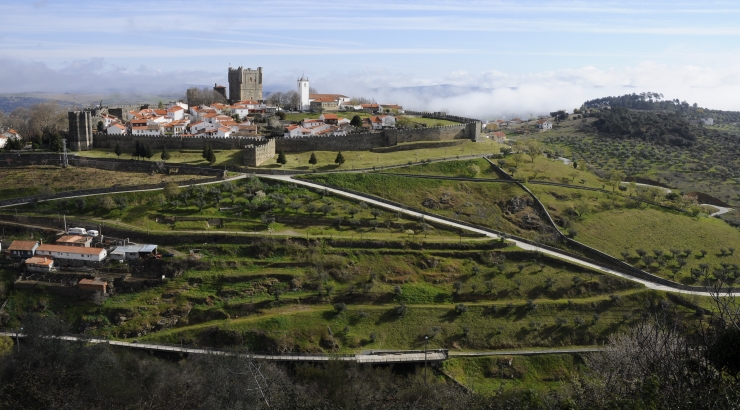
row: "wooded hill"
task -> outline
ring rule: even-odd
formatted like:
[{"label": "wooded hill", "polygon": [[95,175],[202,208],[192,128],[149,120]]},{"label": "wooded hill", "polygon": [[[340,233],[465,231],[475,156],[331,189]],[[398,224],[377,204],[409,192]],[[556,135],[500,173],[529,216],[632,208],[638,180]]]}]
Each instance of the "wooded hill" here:
[{"label": "wooded hill", "polygon": [[692,126],[686,117],[673,112],[643,112],[620,107],[615,107],[596,113],[597,120],[592,125],[602,135],[613,138],[628,139],[638,139],[655,144],[688,147],[693,145],[697,137],[697,128]]}]

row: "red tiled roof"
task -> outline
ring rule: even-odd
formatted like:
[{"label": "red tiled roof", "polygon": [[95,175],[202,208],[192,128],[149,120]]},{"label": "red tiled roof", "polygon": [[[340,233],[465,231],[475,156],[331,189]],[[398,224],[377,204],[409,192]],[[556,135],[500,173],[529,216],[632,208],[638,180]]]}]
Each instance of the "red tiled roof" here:
[{"label": "red tiled roof", "polygon": [[33,241],[19,241],[17,240],[12,242],[8,249],[8,250],[13,251],[31,251],[38,243],[39,242]]},{"label": "red tiled roof", "polygon": [[105,249],[99,248],[94,248],[78,247],[59,245],[53,245],[45,244],[40,246],[37,250],[37,252],[57,252],[70,253],[85,254],[100,255]]}]

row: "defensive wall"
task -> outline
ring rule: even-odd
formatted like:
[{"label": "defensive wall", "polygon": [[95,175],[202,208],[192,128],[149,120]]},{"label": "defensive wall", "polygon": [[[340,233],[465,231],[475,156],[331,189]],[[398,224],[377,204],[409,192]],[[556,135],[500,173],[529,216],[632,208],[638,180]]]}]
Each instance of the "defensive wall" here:
[{"label": "defensive wall", "polygon": [[243,164],[250,167],[256,167],[264,162],[273,158],[275,154],[275,139],[264,139],[245,146],[243,153]]},{"label": "defensive wall", "polygon": [[[402,143],[429,141],[480,140],[481,122],[475,119],[448,115],[441,113],[406,111],[408,115],[458,122],[458,124],[433,127],[427,127],[408,129],[400,129],[390,128],[377,132],[352,133],[345,136],[318,136],[287,138],[282,136],[269,141],[262,137],[248,137],[208,138],[169,136],[111,135],[104,133],[93,133],[90,143],[93,148],[106,149],[113,149],[118,145],[126,152],[132,152],[136,140],[142,142],[155,150],[160,150],[165,146],[169,149],[201,149],[207,144],[218,150],[244,149],[243,160],[245,165],[255,167],[267,160],[273,158],[276,152],[282,151],[288,153],[315,151],[368,150],[381,147],[392,147]],[[85,150],[83,141],[73,141],[73,148]],[[73,116],[70,112],[70,122]]]},{"label": "defensive wall", "polygon": [[262,139],[261,137],[239,137],[217,138],[184,137],[174,136],[148,136],[127,134],[121,135],[111,135],[104,133],[95,133],[93,136],[93,147],[103,149],[114,149],[118,143],[124,152],[133,152],[135,141],[139,141],[149,145],[152,149],[161,150],[165,145],[169,150],[188,149],[195,149],[200,150],[208,143],[213,149],[220,150],[228,150],[243,149],[244,147]]}]

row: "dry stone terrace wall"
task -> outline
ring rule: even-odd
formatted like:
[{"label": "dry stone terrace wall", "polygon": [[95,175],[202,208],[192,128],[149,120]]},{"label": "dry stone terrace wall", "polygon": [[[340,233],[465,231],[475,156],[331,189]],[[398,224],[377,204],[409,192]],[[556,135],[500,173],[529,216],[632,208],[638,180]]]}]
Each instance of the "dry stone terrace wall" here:
[{"label": "dry stone terrace wall", "polygon": [[[176,174],[198,175],[218,177],[223,176],[223,169],[208,167],[201,167],[183,164],[164,163],[157,161],[145,161],[123,160],[111,158],[91,158],[68,155],[70,166],[95,168],[113,171]],[[46,153],[28,154],[23,154],[0,154],[0,167],[41,166],[39,165],[59,166],[62,162],[59,154]]]}]

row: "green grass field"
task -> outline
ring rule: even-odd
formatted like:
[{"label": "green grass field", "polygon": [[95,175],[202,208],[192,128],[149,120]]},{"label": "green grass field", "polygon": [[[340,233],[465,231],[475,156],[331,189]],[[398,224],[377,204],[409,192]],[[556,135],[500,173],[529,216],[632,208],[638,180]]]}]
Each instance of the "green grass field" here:
[{"label": "green grass field", "polygon": [[[202,156],[202,151],[198,150],[169,150],[171,157],[166,163],[181,163],[193,165],[210,165]],[[216,157],[216,162],[212,165],[219,166],[243,166],[243,155],[242,150],[214,150]],[[75,153],[81,157],[100,158],[116,158],[124,160],[128,160],[133,159],[132,154],[124,152],[120,157],[116,156],[112,149],[102,149],[98,148],[87,151],[82,151]],[[161,150],[157,150],[154,157],[152,157],[152,161],[160,161]]]},{"label": "green grass field", "polygon": [[80,167],[63,168],[54,166],[31,166],[17,168],[6,168],[0,169],[0,178],[3,182],[0,188],[0,199],[19,197],[43,194],[51,194],[68,191],[116,186],[125,187],[146,184],[158,184],[164,182],[174,182],[207,178],[194,175],[171,175],[139,173],[127,173]]},{"label": "green grass field", "polygon": [[[277,155],[273,161],[268,161],[262,164],[260,168],[278,168],[309,171],[314,169],[319,171],[363,169],[382,166],[403,165],[424,160],[451,159],[461,156],[499,153],[499,144],[490,140],[479,142],[468,141],[457,146],[451,147],[428,148],[405,151],[378,153],[367,151],[341,151],[346,161],[341,165],[334,164],[337,156],[337,151],[310,151],[302,153],[286,153],[287,164],[282,166],[276,162]],[[316,166],[311,166],[308,162],[312,153],[316,155],[318,162]]]},{"label": "green grass field", "polygon": [[[517,217],[504,212],[505,204],[513,198],[527,195],[519,186],[508,183],[489,183],[420,179],[379,173],[377,174],[330,174],[305,176],[305,178],[324,184],[365,192],[388,199],[419,209],[514,234],[534,237],[539,233],[519,226]],[[433,201],[431,205],[424,206],[425,201]]]}]

